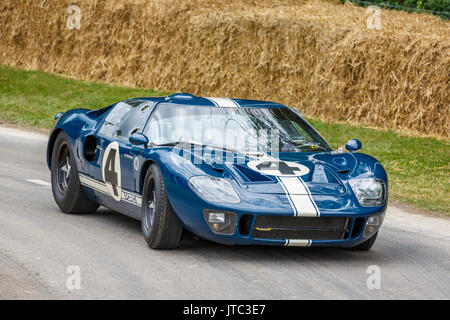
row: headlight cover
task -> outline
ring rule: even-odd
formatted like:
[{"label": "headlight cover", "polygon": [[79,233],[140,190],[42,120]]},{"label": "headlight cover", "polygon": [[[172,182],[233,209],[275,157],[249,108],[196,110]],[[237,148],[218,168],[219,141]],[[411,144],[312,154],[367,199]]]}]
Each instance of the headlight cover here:
[{"label": "headlight cover", "polygon": [[208,176],[196,176],[189,179],[189,184],[193,191],[200,197],[204,200],[209,202],[218,203],[239,203],[240,199],[230,182],[225,179],[212,177]]},{"label": "headlight cover", "polygon": [[384,213],[380,215],[374,215],[367,218],[366,223],[363,234],[363,238],[369,238],[373,236],[379,229],[384,219],[385,214]]},{"label": "headlight cover", "polygon": [[383,180],[372,178],[367,178],[363,179],[353,179],[348,181],[359,202],[363,206],[374,206],[381,205],[385,202],[386,194],[386,186]]},{"label": "headlight cover", "polygon": [[227,211],[218,211],[214,210],[204,209],[203,212],[204,217],[208,225],[213,232],[217,234],[228,235],[232,235],[236,232],[238,217],[236,213]]}]

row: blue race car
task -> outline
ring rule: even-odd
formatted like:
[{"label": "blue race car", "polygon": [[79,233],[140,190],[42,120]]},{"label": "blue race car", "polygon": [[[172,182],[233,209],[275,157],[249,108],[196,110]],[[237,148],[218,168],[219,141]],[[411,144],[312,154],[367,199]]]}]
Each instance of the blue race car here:
[{"label": "blue race car", "polygon": [[388,180],[384,167],[371,156],[355,152],[361,148],[359,140],[350,140],[346,145],[347,152],[333,149],[297,111],[278,103],[238,99],[198,97],[180,92],[166,97],[129,99],[98,110],[74,109],[57,115],[48,143],[47,160],[51,173],[52,191],[57,204],[64,213],[82,213],[93,212],[101,205],[141,221],[143,236],[152,249],[172,249],[178,247],[183,228],[202,238],[224,244],[252,244],[290,246],[321,246],[352,247],[363,250],[371,249],[383,220],[388,198]]}]

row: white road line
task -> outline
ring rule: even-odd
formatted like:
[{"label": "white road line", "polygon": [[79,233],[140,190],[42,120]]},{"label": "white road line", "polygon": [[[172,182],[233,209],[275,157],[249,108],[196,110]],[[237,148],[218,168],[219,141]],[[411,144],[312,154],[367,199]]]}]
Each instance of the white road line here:
[{"label": "white road line", "polygon": [[26,179],[26,181],[40,186],[43,187],[47,188],[51,188],[51,183],[38,179]]},{"label": "white road line", "polygon": [[11,128],[1,127],[0,128],[0,135],[5,135],[10,136],[16,138],[32,140],[47,141],[48,141],[48,136],[45,135],[40,133],[32,132],[25,131]]}]

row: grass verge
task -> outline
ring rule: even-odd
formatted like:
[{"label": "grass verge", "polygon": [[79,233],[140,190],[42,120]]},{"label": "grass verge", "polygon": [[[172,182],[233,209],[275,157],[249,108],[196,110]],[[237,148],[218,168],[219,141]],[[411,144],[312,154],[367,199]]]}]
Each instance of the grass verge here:
[{"label": "grass verge", "polygon": [[56,113],[75,108],[85,108],[94,109],[111,104],[130,97],[159,96],[168,93],[151,90],[120,87],[101,83],[80,81],[53,75],[39,71],[25,71],[0,65],[0,121],[26,126],[50,128]]},{"label": "grass verge", "polygon": [[[315,119],[309,119],[313,125],[330,143],[334,147],[343,146],[350,138],[357,138],[363,142],[362,152],[369,154],[377,158],[385,167],[388,172],[390,183],[390,196],[392,200],[430,211],[442,213],[450,217],[450,150],[449,141],[430,138],[405,136],[397,132],[381,130],[346,124],[331,124]],[[54,116],[57,112],[80,107],[95,109],[130,97],[166,95],[168,92],[114,86],[106,84],[74,80],[37,71],[24,71],[0,65],[0,121],[19,125],[46,128],[51,128]]]},{"label": "grass verge", "polygon": [[308,119],[310,122],[333,147],[343,146],[349,139],[358,138],[363,144],[362,152],[373,156],[381,162],[388,172],[390,199],[430,211],[441,213],[450,217],[450,148],[449,141],[430,138],[406,136],[393,131],[372,129],[364,127],[345,124],[331,124],[315,119]]}]

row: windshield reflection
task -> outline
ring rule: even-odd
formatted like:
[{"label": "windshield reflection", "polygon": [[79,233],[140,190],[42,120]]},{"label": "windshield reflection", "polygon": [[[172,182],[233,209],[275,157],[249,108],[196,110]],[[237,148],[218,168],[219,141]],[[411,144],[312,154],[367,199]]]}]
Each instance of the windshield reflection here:
[{"label": "windshield reflection", "polygon": [[310,125],[289,108],[283,107],[228,108],[201,106],[191,106],[162,103],[155,109],[144,131],[154,145],[170,145],[185,144],[202,145],[229,150],[244,152],[310,152],[327,151],[331,148]]}]

